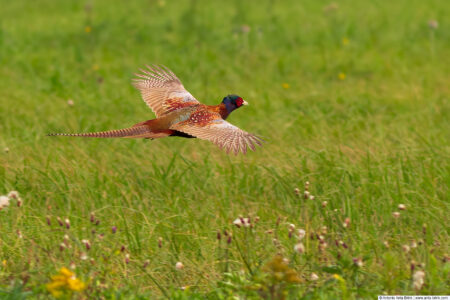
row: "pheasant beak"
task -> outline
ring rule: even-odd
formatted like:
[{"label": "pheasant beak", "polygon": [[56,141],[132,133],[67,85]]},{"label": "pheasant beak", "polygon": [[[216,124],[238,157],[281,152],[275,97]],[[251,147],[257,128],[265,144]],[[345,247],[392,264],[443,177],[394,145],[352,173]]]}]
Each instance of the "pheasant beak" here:
[{"label": "pheasant beak", "polygon": [[248,102],[244,100],[242,104],[243,105],[249,105],[249,103]]}]

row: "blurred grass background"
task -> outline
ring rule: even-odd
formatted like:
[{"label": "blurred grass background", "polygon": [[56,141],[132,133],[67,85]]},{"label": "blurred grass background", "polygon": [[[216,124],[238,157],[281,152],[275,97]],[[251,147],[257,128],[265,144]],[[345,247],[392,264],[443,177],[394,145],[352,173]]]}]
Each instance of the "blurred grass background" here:
[{"label": "blurred grass background", "polygon": [[[140,267],[145,259],[152,259],[147,271],[166,289],[188,286],[204,294],[213,291],[224,272],[215,231],[230,227],[236,216],[260,216],[261,237],[254,240],[255,265],[260,265],[280,250],[262,232],[275,228],[280,217],[280,242],[292,253],[295,242],[287,237],[287,224],[291,223],[314,232],[327,225],[330,241],[343,238],[352,244],[350,257],[366,257],[364,284],[349,280],[350,297],[390,293],[418,293],[409,285],[411,260],[424,263],[428,275],[424,293],[448,293],[448,246],[450,105],[449,101],[450,30],[445,18],[450,14],[450,5],[444,1],[188,1],[1,1],[0,18],[0,195],[18,189],[24,200],[24,207],[0,211],[0,258],[6,262],[0,272],[0,285],[7,286],[12,281],[21,279],[25,290],[44,293],[42,285],[55,270],[76,260],[78,274],[92,280],[89,288],[103,295],[107,289],[161,295],[154,282],[144,276]],[[269,142],[248,156],[228,156],[206,141],[171,138],[158,140],[94,140],[45,137],[46,133],[97,131],[122,128],[154,117],[130,82],[139,67],[158,62],[171,68],[195,97],[206,104],[218,104],[225,95],[235,92],[251,104],[231,114],[229,121],[245,130],[263,136]],[[101,221],[95,230],[106,234],[113,225],[120,229],[104,246],[93,246],[90,256],[96,259],[125,245],[133,263],[125,264],[120,253],[111,263],[88,264],[74,259],[82,250],[79,240],[91,236],[89,216],[92,211]],[[307,278],[313,270],[324,284],[304,283],[299,294],[333,298],[341,292],[322,288],[330,277],[321,268],[338,262],[337,253],[325,261],[307,244],[307,257],[290,265]],[[45,225],[47,215],[55,222],[57,216],[71,219],[70,237],[80,245],[69,253],[57,250],[66,230]],[[293,190],[309,179],[316,200],[301,202]],[[246,267],[237,249],[230,249],[230,272]],[[401,245],[423,238],[426,247],[404,254]],[[396,258],[398,280],[388,280],[387,259]],[[400,202],[408,207],[399,220],[391,217]],[[173,269],[176,261],[182,261],[187,268],[181,273]],[[343,230],[342,223],[349,216],[353,226]],[[393,241],[392,249],[386,249],[383,240]],[[164,239],[164,248],[158,248],[158,237]],[[429,265],[431,256],[440,262]],[[95,282],[107,285],[103,290]]]}]

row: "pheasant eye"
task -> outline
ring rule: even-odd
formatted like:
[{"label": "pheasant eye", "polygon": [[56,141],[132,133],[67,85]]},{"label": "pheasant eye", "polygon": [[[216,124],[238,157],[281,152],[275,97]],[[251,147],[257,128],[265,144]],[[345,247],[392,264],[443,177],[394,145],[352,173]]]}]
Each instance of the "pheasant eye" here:
[{"label": "pheasant eye", "polygon": [[237,107],[243,106],[242,105],[243,103],[243,99],[242,98],[238,98],[236,101],[236,103]]}]

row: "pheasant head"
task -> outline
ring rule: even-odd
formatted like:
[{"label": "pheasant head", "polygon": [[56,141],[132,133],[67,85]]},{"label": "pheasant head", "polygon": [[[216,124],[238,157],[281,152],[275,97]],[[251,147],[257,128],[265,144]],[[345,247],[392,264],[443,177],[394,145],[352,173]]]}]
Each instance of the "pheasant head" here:
[{"label": "pheasant head", "polygon": [[229,95],[224,98],[223,98],[222,102],[225,106],[227,111],[227,114],[229,114],[236,109],[244,105],[248,105],[249,104],[240,97],[240,96],[232,94],[233,95]]}]

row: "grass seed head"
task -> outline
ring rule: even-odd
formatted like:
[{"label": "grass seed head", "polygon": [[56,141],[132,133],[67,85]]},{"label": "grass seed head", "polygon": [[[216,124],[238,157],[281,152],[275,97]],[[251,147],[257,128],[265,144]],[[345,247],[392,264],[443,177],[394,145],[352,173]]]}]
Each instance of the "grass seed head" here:
[{"label": "grass seed head", "polygon": [[150,260],[146,259],[144,262],[143,266],[144,270],[150,263]]},{"label": "grass seed head", "polygon": [[293,224],[289,224],[289,230],[288,228],[289,236],[288,234],[289,238],[291,238],[295,229],[295,225]]},{"label": "grass seed head", "polygon": [[406,208],[407,207],[403,204],[399,204],[398,207],[399,210],[405,210]]},{"label": "grass seed head", "polygon": [[65,227],[68,229],[70,229],[70,221],[67,217],[64,222],[65,223]]},{"label": "grass seed head", "polygon": [[72,99],[68,99],[67,101],[67,105],[71,107],[74,106],[74,101]]},{"label": "grass seed head", "polygon": [[9,153],[10,149],[7,147],[5,147],[4,150],[5,153]]},{"label": "grass seed head", "polygon": [[300,195],[300,189],[299,188],[295,188],[294,191],[295,195],[298,196]]},{"label": "grass seed head", "polygon": [[111,229],[111,230],[114,235],[117,231],[117,227],[115,226],[114,225]]},{"label": "grass seed head", "polygon": [[125,254],[125,263],[128,264],[129,264],[130,260],[130,256],[127,252],[127,254]]},{"label": "grass seed head", "polygon": [[328,202],[327,201],[323,201],[322,203],[322,207],[325,208],[327,206]]},{"label": "grass seed head", "polygon": [[397,219],[400,217],[400,212],[395,211],[395,212],[392,213],[393,217]]},{"label": "grass seed head", "polygon": [[88,252],[91,248],[91,244],[89,240],[85,239],[84,238],[81,242],[85,245],[86,250],[88,250]]},{"label": "grass seed head", "polygon": [[317,281],[319,278],[319,276],[315,273],[311,273],[310,280],[313,281]]},{"label": "grass seed head", "polygon": [[158,239],[158,247],[161,248],[162,248],[162,245],[163,239],[164,238],[160,237]]}]

